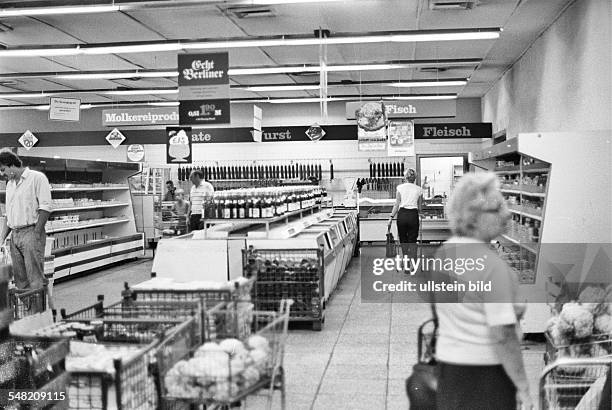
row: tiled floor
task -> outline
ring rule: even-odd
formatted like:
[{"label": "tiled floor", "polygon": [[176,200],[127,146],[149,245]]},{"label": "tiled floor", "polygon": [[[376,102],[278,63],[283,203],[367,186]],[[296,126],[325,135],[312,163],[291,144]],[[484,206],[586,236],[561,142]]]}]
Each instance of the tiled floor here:
[{"label": "tiled floor", "polygon": [[[324,328],[319,332],[297,329],[290,330],[285,357],[287,384],[288,410],[341,410],[404,410],[408,409],[408,400],[405,393],[404,382],[416,360],[416,335],[419,324],[431,316],[428,305],[409,303],[362,303],[360,296],[360,282],[359,259],[355,258],[327,306]],[[141,260],[58,285],[54,290],[56,307],[64,307],[69,312],[93,303],[97,294],[104,294],[106,303],[120,300],[124,281],[134,284],[149,279],[151,261]],[[523,351],[535,401],[537,394],[538,377],[542,367],[542,346],[531,345]],[[262,397],[255,397],[248,400],[246,404],[248,409],[263,409],[265,401]],[[274,408],[280,408],[280,401],[277,393]],[[366,252],[379,251],[366,248]]]}]

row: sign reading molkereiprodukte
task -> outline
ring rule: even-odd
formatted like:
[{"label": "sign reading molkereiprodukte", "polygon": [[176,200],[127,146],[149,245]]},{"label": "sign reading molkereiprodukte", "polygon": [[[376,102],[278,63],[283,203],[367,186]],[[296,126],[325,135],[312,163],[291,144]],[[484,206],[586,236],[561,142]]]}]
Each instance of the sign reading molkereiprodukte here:
[{"label": "sign reading molkereiprodukte", "polygon": [[[425,118],[448,117],[456,117],[456,99],[449,99],[447,100],[396,100],[384,101],[386,117],[390,119],[405,118]],[[346,119],[355,119],[355,112],[363,106],[364,102],[348,102],[346,105]]]},{"label": "sign reading molkereiprodukte", "polygon": [[230,123],[229,77],[228,73],[229,63],[228,52],[223,53],[193,54],[178,54],[179,88],[179,124],[184,125],[197,125]]},{"label": "sign reading molkereiprodukte", "polygon": [[179,122],[178,107],[160,107],[158,108],[137,108],[111,109],[103,110],[102,117],[102,122],[103,126],[113,127],[134,126],[159,125],[178,125]]}]

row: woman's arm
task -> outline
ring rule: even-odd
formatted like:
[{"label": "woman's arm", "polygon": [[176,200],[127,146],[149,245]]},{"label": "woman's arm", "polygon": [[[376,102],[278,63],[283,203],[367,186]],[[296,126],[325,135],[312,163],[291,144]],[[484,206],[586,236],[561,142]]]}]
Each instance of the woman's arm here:
[{"label": "woman's arm", "polygon": [[393,218],[397,215],[401,202],[401,196],[398,190],[396,193],[396,200],[391,212],[388,222],[388,230],[390,230]]},{"label": "woman's arm", "polygon": [[516,324],[511,325],[495,326],[491,328],[494,335],[499,342],[496,345],[497,354],[501,361],[505,371],[516,387],[520,401],[521,401],[524,409],[532,409],[533,405],[529,389],[529,385],[524,367],[520,344],[517,333]]}]

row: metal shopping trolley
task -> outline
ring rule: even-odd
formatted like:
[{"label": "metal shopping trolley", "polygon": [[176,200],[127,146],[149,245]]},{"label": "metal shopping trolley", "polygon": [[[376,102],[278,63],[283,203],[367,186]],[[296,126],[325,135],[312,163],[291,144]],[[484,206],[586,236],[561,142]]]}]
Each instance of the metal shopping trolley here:
[{"label": "metal shopping trolley", "polygon": [[546,367],[541,374],[539,392],[540,410],[600,410],[612,408],[612,402],[610,396],[612,365],[612,356],[578,359],[574,358],[561,358]]},{"label": "metal shopping trolley", "polygon": [[[286,409],[285,375],[283,368],[283,362],[291,304],[292,300],[281,300],[279,312],[267,311],[250,311],[246,316],[238,312],[237,307],[241,302],[229,302],[221,306],[217,306],[207,312],[207,329],[206,334],[210,336],[209,342],[220,342],[230,335],[238,336],[239,340],[246,341],[253,336],[257,336],[259,342],[266,340],[265,354],[251,355],[252,364],[243,367],[232,358],[225,368],[217,368],[214,372],[197,374],[191,384],[190,379],[192,370],[187,369],[188,362],[179,363],[167,372],[161,372],[160,376],[164,402],[169,404],[175,402],[188,403],[192,405],[204,405],[208,408],[216,408],[227,409],[240,404],[242,409],[248,407],[248,397],[263,392],[267,398],[266,409],[271,410],[275,391],[280,389],[281,397],[281,409]],[[192,352],[186,359],[199,353]],[[212,354],[209,359],[219,357]]]}]

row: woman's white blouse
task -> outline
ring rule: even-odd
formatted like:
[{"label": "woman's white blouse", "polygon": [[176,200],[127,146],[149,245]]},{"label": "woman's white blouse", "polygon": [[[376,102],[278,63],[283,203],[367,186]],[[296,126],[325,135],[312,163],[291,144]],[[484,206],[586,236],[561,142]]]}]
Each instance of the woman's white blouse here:
[{"label": "woman's white blouse", "polygon": [[401,197],[400,208],[411,209],[418,209],[418,200],[422,193],[422,188],[412,183],[406,183],[398,185],[397,191]]}]

